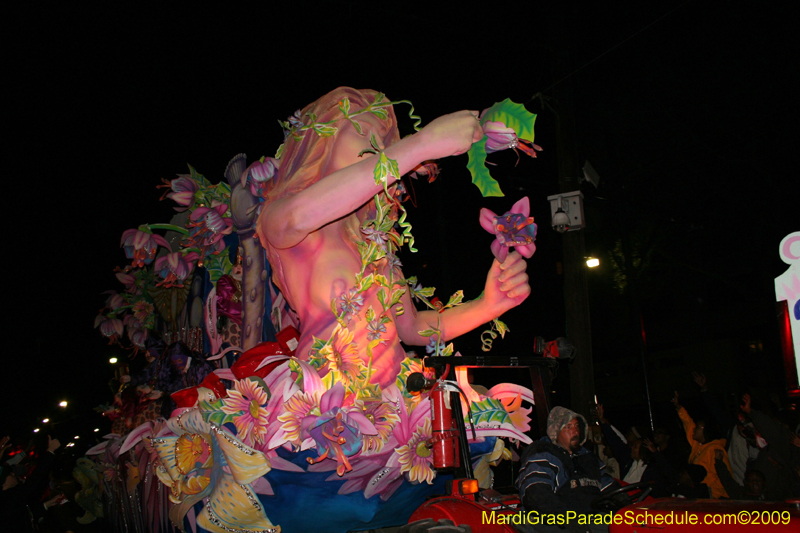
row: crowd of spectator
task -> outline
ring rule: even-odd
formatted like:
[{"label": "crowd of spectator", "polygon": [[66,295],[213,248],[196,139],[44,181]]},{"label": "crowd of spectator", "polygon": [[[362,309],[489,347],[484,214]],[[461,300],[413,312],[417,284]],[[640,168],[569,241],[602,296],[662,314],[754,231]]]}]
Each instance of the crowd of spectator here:
[{"label": "crowd of spectator", "polygon": [[75,533],[94,529],[77,523],[76,517],[84,512],[74,502],[74,495],[78,488],[63,457],[58,456],[61,445],[58,439],[41,433],[26,446],[14,446],[7,435],[0,440],[0,530],[21,533],[31,531],[57,533]]},{"label": "crowd of spectator", "polygon": [[[756,409],[749,394],[741,395],[735,405],[727,409],[721,400],[709,391],[706,376],[695,371],[692,378],[699,387],[703,408],[694,410],[695,418],[682,406],[677,391],[671,401],[676,411],[675,423],[679,422],[683,430],[681,435],[673,434],[665,426],[655,427],[651,433],[643,432],[634,426],[624,434],[610,422],[603,404],[595,406],[591,424],[584,416],[561,407],[554,407],[549,415],[546,435],[528,447],[523,454],[517,484],[524,509],[547,513],[561,513],[568,511],[583,513],[597,512],[598,498],[621,486],[638,484],[653,497],[664,497],[766,501],[783,501],[800,497],[800,425],[794,409],[778,410]],[[602,528],[576,526],[575,531],[606,530]],[[541,527],[521,530],[550,531]]]}]

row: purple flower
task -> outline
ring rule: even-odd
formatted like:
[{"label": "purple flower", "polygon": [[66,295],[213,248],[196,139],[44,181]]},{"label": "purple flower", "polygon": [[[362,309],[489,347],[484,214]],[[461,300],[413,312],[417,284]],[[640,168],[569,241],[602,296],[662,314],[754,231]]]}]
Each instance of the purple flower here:
[{"label": "purple flower", "polygon": [[118,310],[122,306],[126,304],[126,303],[123,297],[115,291],[105,291],[104,294],[109,294],[105,304],[107,308],[113,312]]},{"label": "purple flower", "polygon": [[121,245],[124,249],[127,258],[133,260],[132,266],[140,268],[150,264],[154,259],[156,254],[156,250],[159,245],[164,247],[170,250],[169,244],[163,237],[140,229],[129,229],[122,233]]},{"label": "purple flower", "polygon": [[177,203],[180,207],[174,208],[178,211],[182,211],[193,206],[195,201],[195,194],[199,188],[198,184],[188,175],[179,175],[177,178],[170,181],[171,192],[167,193],[166,197],[171,199]]},{"label": "purple flower", "polygon": [[[130,274],[126,271],[118,271],[115,276],[125,287],[125,292],[136,295],[140,293],[141,289],[137,283],[137,279],[134,275]],[[127,270],[131,267],[126,267]]]},{"label": "purple flower", "polygon": [[347,314],[354,315],[358,313],[364,303],[363,298],[356,288],[352,288],[347,292],[342,294],[340,298],[342,305],[342,310]]},{"label": "purple flower", "polygon": [[224,216],[228,209],[228,205],[214,201],[213,207],[201,207],[194,210],[187,225],[190,233],[187,242],[187,247],[199,247],[201,260],[208,255],[216,254],[224,249],[223,237],[233,231],[233,222],[231,218]]},{"label": "purple flower", "polygon": [[[379,318],[377,318],[368,322],[367,327],[368,332],[367,339],[371,341],[375,340],[379,340],[381,338],[381,334],[386,332],[386,328]],[[382,341],[380,342],[384,343],[387,341]]]},{"label": "purple flower", "polygon": [[183,283],[193,270],[197,259],[199,258],[199,254],[195,252],[191,252],[184,255],[179,252],[174,252],[158,258],[155,263],[155,269],[163,280],[157,284],[158,286],[171,287],[183,287]]},{"label": "purple flower", "polygon": [[99,327],[101,334],[110,339],[110,343],[116,341],[118,337],[123,334],[123,324],[121,320],[117,318],[108,317],[101,314],[96,317],[94,326],[95,328]]},{"label": "purple flower", "polygon": [[128,328],[127,334],[129,339],[133,345],[140,349],[146,349],[145,343],[148,337],[148,333],[146,329],[140,329]]},{"label": "purple flower", "polygon": [[275,174],[278,168],[278,160],[266,156],[263,161],[257,161],[250,166],[248,170],[242,175],[242,185],[249,183],[251,193],[257,197],[265,197],[267,183]]},{"label": "purple flower", "polygon": [[358,454],[362,448],[362,433],[375,436],[378,432],[375,427],[366,416],[356,410],[346,411],[341,408],[345,397],[344,385],[337,383],[320,398],[320,413],[318,417],[308,416],[303,421],[303,427],[315,441],[319,456],[315,459],[308,458],[310,464],[317,463],[327,458],[333,459],[338,463],[336,471],[339,476],[353,469],[348,458]]},{"label": "purple flower", "polygon": [[513,129],[505,126],[503,122],[492,122],[490,121],[483,124],[483,129],[487,139],[485,145],[485,149],[487,154],[508,149],[520,150],[527,155],[532,157],[536,157],[536,151],[542,151],[541,147],[525,139],[519,139]]},{"label": "purple flower", "polygon": [[199,233],[194,237],[203,240],[203,243],[209,246],[216,243],[226,235],[231,233],[233,229],[233,221],[228,217],[223,217],[228,209],[228,204],[218,203],[211,207],[202,207],[195,209],[191,216],[191,220],[188,226],[197,229]]},{"label": "purple flower", "polygon": [[507,212],[503,216],[498,216],[489,209],[483,208],[480,212],[480,224],[487,231],[496,235],[496,239],[491,244],[492,253],[501,263],[505,261],[510,247],[514,247],[524,256],[530,258],[534,253],[536,248],[534,243],[536,235],[537,226],[533,218],[529,216],[530,208],[528,197],[524,197],[513,205],[511,211]]},{"label": "purple flower", "polygon": [[511,148],[516,148],[518,144],[518,140],[515,131],[511,128],[506,127],[502,122],[496,122],[488,121],[482,125],[484,133],[487,137],[485,148],[487,154]]},{"label": "purple flower", "polygon": [[361,232],[365,235],[366,239],[375,243],[381,250],[386,251],[386,243],[388,239],[388,235],[384,232],[370,228],[361,228]]},{"label": "purple flower", "polygon": [[426,353],[431,355],[435,355],[438,346],[440,352],[446,348],[445,344],[442,342],[437,342],[438,337],[435,335],[431,335],[429,343],[425,346]]}]

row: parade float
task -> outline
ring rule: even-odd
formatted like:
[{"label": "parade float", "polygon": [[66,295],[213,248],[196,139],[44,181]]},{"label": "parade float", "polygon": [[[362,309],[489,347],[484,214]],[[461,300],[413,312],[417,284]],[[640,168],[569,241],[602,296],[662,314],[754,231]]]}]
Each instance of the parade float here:
[{"label": "parade float", "polygon": [[[339,88],[284,121],[285,141],[275,155],[249,162],[243,153],[231,158],[219,183],[213,183],[194,168],[163,184],[163,199],[177,203],[175,216],[166,224],[143,224],[122,234],[121,245],[129,263],[115,271],[123,289],[109,292],[94,326],[111,341],[132,347],[132,357],[145,359],[141,371],[120,370],[113,404],[97,408],[112,421],[112,432],[83,460],[86,522],[100,515],[115,530],[158,532],[178,529],[219,532],[347,531],[403,524],[428,496],[443,493],[447,479],[433,468],[431,408],[427,393],[411,393],[405,383],[416,372],[433,381],[435,372],[399,343],[411,336],[423,355],[459,358],[449,339],[462,333],[449,316],[475,327],[486,322],[485,347],[508,330],[498,315],[523,301],[529,292],[523,258],[533,256],[536,231],[527,198],[512,202],[503,216],[484,209],[472,219],[496,237],[489,251],[496,257],[483,295],[468,303],[460,290],[444,301],[403,271],[396,253],[403,245],[416,252],[403,201],[406,191],[401,175],[436,177],[437,165],[426,157],[410,165],[397,131],[396,107],[410,102],[392,102],[379,92]],[[474,470],[481,486],[491,486],[491,464],[509,456],[512,446],[529,443],[530,415],[535,403],[533,391],[514,384],[500,384],[480,394],[471,387],[463,371],[449,377],[458,389]],[[468,167],[483,196],[503,196],[484,163],[487,154],[510,148],[534,157],[539,147],[532,143],[534,116],[509,99],[467,119],[474,121]],[[434,122],[429,132],[466,127],[466,116],[449,115]],[[301,223],[288,206],[297,198],[304,198]],[[335,180],[360,179],[355,188],[340,191]],[[307,219],[319,221],[298,238],[292,237]],[[416,131],[426,132],[411,109]],[[368,168],[367,180],[352,169]],[[423,318],[427,327],[415,329]]]}]

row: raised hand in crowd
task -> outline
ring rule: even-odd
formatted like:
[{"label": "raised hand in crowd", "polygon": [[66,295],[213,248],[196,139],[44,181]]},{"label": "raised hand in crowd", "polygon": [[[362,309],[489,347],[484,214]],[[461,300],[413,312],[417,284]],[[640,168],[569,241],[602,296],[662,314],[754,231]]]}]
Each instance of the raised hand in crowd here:
[{"label": "raised hand in crowd", "polygon": [[642,441],[642,445],[652,453],[654,453],[658,451],[658,450],[654,443],[648,438],[644,438]]},{"label": "raised hand in crowd", "polygon": [[598,404],[596,407],[597,416],[601,424],[607,424],[609,423],[607,419],[605,418],[604,413],[604,409],[603,404]]},{"label": "raised hand in crowd", "polygon": [[52,437],[48,436],[48,444],[47,451],[54,453],[61,445],[59,440],[57,439],[53,439]]},{"label": "raised hand in crowd", "polygon": [[680,409],[679,396],[678,392],[676,391],[675,390],[673,398],[670,400],[673,405],[676,409]]},{"label": "raised hand in crowd", "polygon": [[751,398],[749,394],[745,393],[742,397],[742,401],[741,406],[742,411],[747,414],[751,414],[750,413],[752,409],[751,404]]},{"label": "raised hand in crowd", "polygon": [[701,392],[704,392],[708,390],[707,383],[707,379],[703,374],[693,370],[692,375],[693,379],[700,388]]}]

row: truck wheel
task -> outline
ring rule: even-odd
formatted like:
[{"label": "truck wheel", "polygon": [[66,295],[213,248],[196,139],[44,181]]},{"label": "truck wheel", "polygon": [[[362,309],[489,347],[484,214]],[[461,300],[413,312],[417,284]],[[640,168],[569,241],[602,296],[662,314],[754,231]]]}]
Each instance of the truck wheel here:
[{"label": "truck wheel", "polygon": [[399,528],[395,533],[472,533],[471,527],[465,524],[457,525],[452,521],[448,519],[441,519],[437,521],[428,518],[413,522]]}]

